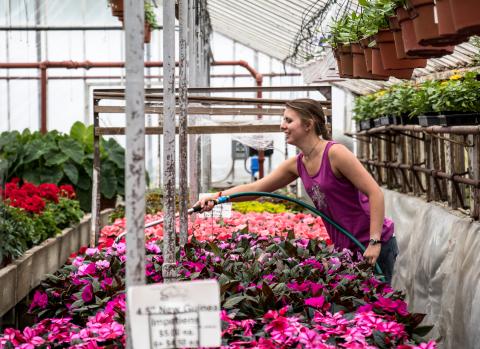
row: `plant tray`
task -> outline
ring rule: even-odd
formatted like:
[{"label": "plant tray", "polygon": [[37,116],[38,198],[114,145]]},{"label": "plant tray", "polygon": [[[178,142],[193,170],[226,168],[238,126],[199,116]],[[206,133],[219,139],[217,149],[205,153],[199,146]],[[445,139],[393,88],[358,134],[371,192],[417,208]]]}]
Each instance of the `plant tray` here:
[{"label": "plant tray", "polygon": [[480,114],[472,113],[466,113],[462,114],[449,114],[431,115],[419,116],[419,121],[421,126],[432,126],[436,125],[445,126],[471,125],[476,125],[480,124]]},{"label": "plant tray", "polygon": [[418,117],[419,123],[420,125],[425,127],[428,126],[436,126],[438,125],[443,126],[446,124],[445,120],[445,116],[441,115],[421,115]]},{"label": "plant tray", "polygon": [[374,127],[374,124],[373,119],[369,119],[365,120],[361,120],[360,123],[360,130],[367,130]]},{"label": "plant tray", "polygon": [[380,118],[380,122],[382,126],[393,125],[397,125],[401,124],[401,121],[400,117],[390,116],[385,116]]},{"label": "plant tray", "polygon": [[439,115],[443,117],[444,117],[445,122],[445,126],[467,125],[479,125],[480,123],[480,114],[476,113],[463,113],[459,114],[453,114]]},{"label": "plant tray", "polygon": [[378,127],[382,126],[381,119],[383,118],[377,118],[373,120],[374,122],[374,127]]},{"label": "plant tray", "polygon": [[401,116],[401,124],[404,125],[418,125],[419,123],[419,118],[416,116],[411,117],[405,116]]}]

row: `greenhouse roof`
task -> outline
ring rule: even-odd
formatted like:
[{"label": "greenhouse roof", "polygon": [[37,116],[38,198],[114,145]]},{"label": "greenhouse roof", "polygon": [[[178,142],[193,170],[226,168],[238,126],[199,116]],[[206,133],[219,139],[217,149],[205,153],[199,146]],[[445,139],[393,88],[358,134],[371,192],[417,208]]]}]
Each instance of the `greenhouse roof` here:
[{"label": "greenhouse roof", "polygon": [[322,9],[326,1],[322,0],[238,0],[234,1],[228,0],[208,0],[208,9],[213,30],[246,46],[280,60],[285,60],[292,52],[299,31],[314,14]]}]

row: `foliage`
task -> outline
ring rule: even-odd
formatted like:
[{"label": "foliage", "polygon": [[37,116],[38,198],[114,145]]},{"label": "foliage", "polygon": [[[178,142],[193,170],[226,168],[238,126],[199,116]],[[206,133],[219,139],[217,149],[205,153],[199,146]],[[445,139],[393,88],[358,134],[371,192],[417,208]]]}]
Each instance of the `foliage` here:
[{"label": "foliage", "polygon": [[[420,348],[421,338],[431,327],[418,326],[424,315],[409,313],[402,293],[375,279],[369,267],[363,262],[354,261],[350,252],[334,252],[322,242],[314,239],[296,238],[291,234],[283,238],[253,234],[244,231],[232,235],[226,239],[215,237],[209,241],[199,241],[193,235],[183,250],[177,250],[178,268],[180,280],[217,279],[220,285],[223,329],[223,348],[322,348],[372,346],[382,348],[402,346],[402,348]],[[121,242],[108,248],[84,250],[59,271],[45,280],[35,294],[30,309],[40,320],[25,333],[9,328],[0,339],[0,345],[9,342],[16,345],[28,342],[35,335],[38,342],[55,348],[69,343],[86,347],[124,346],[124,327],[123,329],[125,306],[124,286],[125,264],[125,244]],[[162,282],[162,240],[151,240],[146,245],[146,276],[149,283]],[[421,344],[423,348],[436,348],[435,342]],[[53,323],[57,324],[56,331],[51,328]]]},{"label": "foliage", "polygon": [[462,112],[480,113],[480,105],[478,101],[480,98],[480,81],[477,81],[477,72],[468,72],[463,75],[456,72],[446,80],[430,80],[420,84],[415,84],[411,82],[407,82],[394,85],[388,89],[364,96],[356,97],[354,109],[356,120],[361,120],[383,116],[401,116],[405,115],[416,116],[431,113],[453,112],[464,113]]},{"label": "foliage", "polygon": [[28,242],[34,234],[34,227],[31,221],[21,209],[6,205],[0,201],[0,267],[2,267],[23,254],[28,248]]},{"label": "foliage", "polygon": [[394,15],[394,8],[397,6],[395,2],[390,0],[380,0],[374,1],[360,0],[361,10],[359,13],[355,12],[351,12],[342,16],[338,19],[334,21],[330,27],[330,35],[326,40],[332,47],[336,47],[340,44],[345,44],[357,42],[361,39],[369,37],[377,33],[379,30],[388,28],[388,17]]},{"label": "foliage", "polygon": [[145,18],[145,22],[149,24],[151,26],[149,27],[155,28],[158,26],[155,13],[154,11],[154,7],[149,1],[145,1],[144,6]]},{"label": "foliage", "polygon": [[354,115],[353,119],[358,121],[363,120],[375,118],[379,116],[379,110],[378,106],[377,101],[378,94],[368,94],[370,95],[360,96],[355,99],[355,104],[353,108]]},{"label": "foliage", "polygon": [[284,204],[267,202],[251,201],[247,202],[234,202],[231,207],[236,211],[242,213],[257,212],[261,213],[263,212],[276,213],[280,213],[288,211]]},{"label": "foliage", "polygon": [[[34,184],[46,183],[61,184],[70,184],[74,186],[83,211],[90,211],[91,205],[91,197],[93,158],[93,125],[88,127],[77,121],[71,128],[69,135],[53,131],[43,134],[36,132],[32,133],[27,129],[20,133],[18,131],[4,132],[0,135],[0,158],[6,160],[7,164],[6,176],[7,180],[17,177]],[[124,194],[124,149],[113,138],[106,140],[102,138],[100,142],[101,174],[101,181],[100,186],[102,196],[108,199]]]}]

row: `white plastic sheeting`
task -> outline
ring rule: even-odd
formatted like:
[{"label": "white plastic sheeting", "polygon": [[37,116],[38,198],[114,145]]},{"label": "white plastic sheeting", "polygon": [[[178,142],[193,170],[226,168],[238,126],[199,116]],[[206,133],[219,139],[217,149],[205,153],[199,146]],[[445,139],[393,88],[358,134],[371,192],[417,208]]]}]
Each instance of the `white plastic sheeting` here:
[{"label": "white plastic sheeting", "polygon": [[385,189],[386,215],[393,219],[400,252],[396,263],[393,284],[396,289],[405,290],[410,311],[428,313],[423,324],[434,324],[436,328],[429,334],[433,338],[442,338],[441,346],[446,349],[476,349],[480,347],[480,224],[469,219],[457,216],[439,205],[427,203],[421,199],[390,191]]}]

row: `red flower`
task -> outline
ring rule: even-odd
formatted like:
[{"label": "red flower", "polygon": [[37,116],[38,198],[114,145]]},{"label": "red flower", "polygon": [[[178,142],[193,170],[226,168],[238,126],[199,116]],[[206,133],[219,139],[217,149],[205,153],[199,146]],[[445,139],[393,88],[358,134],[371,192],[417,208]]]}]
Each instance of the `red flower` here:
[{"label": "red flower", "polygon": [[38,191],[40,196],[45,199],[58,203],[58,195],[60,191],[60,190],[55,184],[49,183],[43,183],[38,186]]},{"label": "red flower", "polygon": [[71,185],[62,185],[59,187],[60,191],[60,196],[69,198],[70,199],[74,199],[76,196],[74,189]]}]

